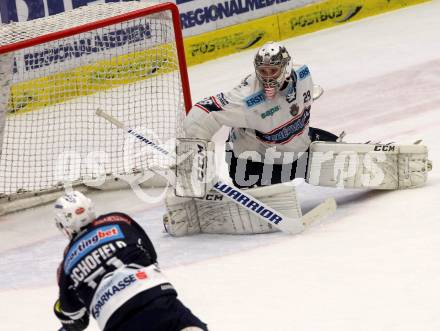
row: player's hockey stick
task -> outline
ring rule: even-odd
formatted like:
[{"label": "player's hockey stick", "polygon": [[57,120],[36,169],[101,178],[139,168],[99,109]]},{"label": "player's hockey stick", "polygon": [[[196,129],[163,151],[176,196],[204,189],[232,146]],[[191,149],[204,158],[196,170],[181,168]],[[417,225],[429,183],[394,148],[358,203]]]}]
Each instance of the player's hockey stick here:
[{"label": "player's hockey stick", "polygon": [[[229,198],[236,203],[275,227],[284,232],[291,234],[296,234],[302,232],[306,226],[321,218],[330,214],[336,210],[336,204],[334,199],[329,199],[323,202],[301,218],[291,218],[281,214],[269,206],[241,190],[222,181],[219,181],[214,184],[214,189],[223,195]],[[172,157],[171,153],[153,141],[146,137],[141,133],[131,128],[126,127],[125,124],[98,108],[95,114],[108,121],[162,154]]]}]

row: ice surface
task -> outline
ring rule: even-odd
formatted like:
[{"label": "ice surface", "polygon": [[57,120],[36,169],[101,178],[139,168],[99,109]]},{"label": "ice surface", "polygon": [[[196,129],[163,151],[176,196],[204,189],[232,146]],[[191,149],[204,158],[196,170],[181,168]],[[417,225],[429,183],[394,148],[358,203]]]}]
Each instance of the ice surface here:
[{"label": "ice surface", "polygon": [[[327,196],[335,196],[339,204],[336,214],[300,235],[292,237],[281,234],[250,236],[236,236],[206,235],[174,239],[162,233],[161,218],[164,208],[161,203],[148,205],[138,200],[131,191],[109,192],[93,195],[100,212],[118,210],[129,213],[143,225],[156,245],[161,263],[185,303],[214,330],[339,331],[391,331],[440,331],[440,218],[437,205],[440,200],[440,177],[437,165],[440,161],[440,38],[440,3],[435,1],[286,41],[296,62],[309,64],[315,81],[326,89],[324,96],[314,105],[311,125],[338,132],[345,129],[348,133],[347,141],[383,140],[410,143],[421,138],[428,145],[434,168],[425,187],[411,190],[386,192],[350,191],[312,187],[302,183],[298,188],[305,212]],[[57,329],[58,324],[51,311],[56,296],[55,271],[66,243],[53,225],[49,206],[0,217],[0,330],[21,330],[45,331]],[[252,69],[251,59],[254,49],[191,68],[189,73],[194,101],[204,96],[233,86]],[[93,322],[87,330],[98,330]]]}]

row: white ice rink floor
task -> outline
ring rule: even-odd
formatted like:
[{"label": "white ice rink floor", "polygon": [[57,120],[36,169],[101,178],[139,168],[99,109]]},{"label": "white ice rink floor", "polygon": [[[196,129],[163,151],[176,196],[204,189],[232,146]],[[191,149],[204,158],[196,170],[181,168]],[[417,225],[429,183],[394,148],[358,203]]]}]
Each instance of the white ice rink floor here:
[{"label": "white ice rink floor", "polygon": [[[161,203],[147,205],[136,198],[131,191],[108,192],[93,196],[100,212],[126,211],[141,223],[153,240],[159,255],[159,261],[186,304],[214,330],[227,331],[368,331],[440,331],[440,217],[439,213],[440,189],[440,1],[435,1],[285,41],[295,61],[309,64],[315,82],[323,86],[327,92],[313,106],[311,125],[337,132],[347,130],[346,141],[355,142],[374,141],[410,143],[422,138],[429,149],[434,168],[425,187],[405,191],[375,192],[318,188],[300,184],[298,188],[304,212],[326,197],[336,196],[339,206],[334,215],[300,235],[291,237],[281,234],[245,236],[202,235],[177,239],[171,238],[162,232],[161,220],[164,208]],[[54,228],[50,206],[0,217],[0,331],[44,331],[55,330],[60,326],[52,313],[52,306],[57,295],[55,271],[67,241]],[[250,50],[189,69],[193,100],[235,86],[252,68],[252,58],[255,50]],[[87,330],[98,330],[93,321]]]}]

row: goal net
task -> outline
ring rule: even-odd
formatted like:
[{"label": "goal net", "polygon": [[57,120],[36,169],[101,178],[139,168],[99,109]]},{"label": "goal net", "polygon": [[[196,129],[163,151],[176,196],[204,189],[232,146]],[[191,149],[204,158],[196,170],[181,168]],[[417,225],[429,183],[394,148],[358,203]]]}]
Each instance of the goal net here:
[{"label": "goal net", "polygon": [[171,161],[127,136],[124,132],[94,114],[100,108],[124,122],[127,126],[142,131],[157,142],[173,149],[174,138],[182,135],[182,120],[191,104],[189,88],[177,7],[171,3],[155,4],[135,1],[127,2],[91,5],[53,16],[37,20],[0,26],[0,197],[8,198],[59,189],[67,184],[99,186],[110,179],[142,174],[153,170],[166,169]]}]

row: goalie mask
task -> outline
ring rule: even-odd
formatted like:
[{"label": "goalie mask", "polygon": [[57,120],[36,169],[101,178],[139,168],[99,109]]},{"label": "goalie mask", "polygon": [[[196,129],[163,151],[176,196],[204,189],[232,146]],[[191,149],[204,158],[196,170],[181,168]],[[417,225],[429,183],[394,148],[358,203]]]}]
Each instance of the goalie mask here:
[{"label": "goalie mask", "polygon": [[254,64],[256,76],[263,86],[267,98],[272,99],[278,91],[288,76],[289,78],[291,69],[290,64],[291,58],[285,47],[276,42],[268,42],[259,49],[254,59]]},{"label": "goalie mask", "polygon": [[91,200],[78,191],[74,191],[60,198],[56,201],[54,206],[55,212],[55,222],[58,229],[70,239],[71,239],[81,231],[81,229],[88,225],[96,218],[93,204]]}]

